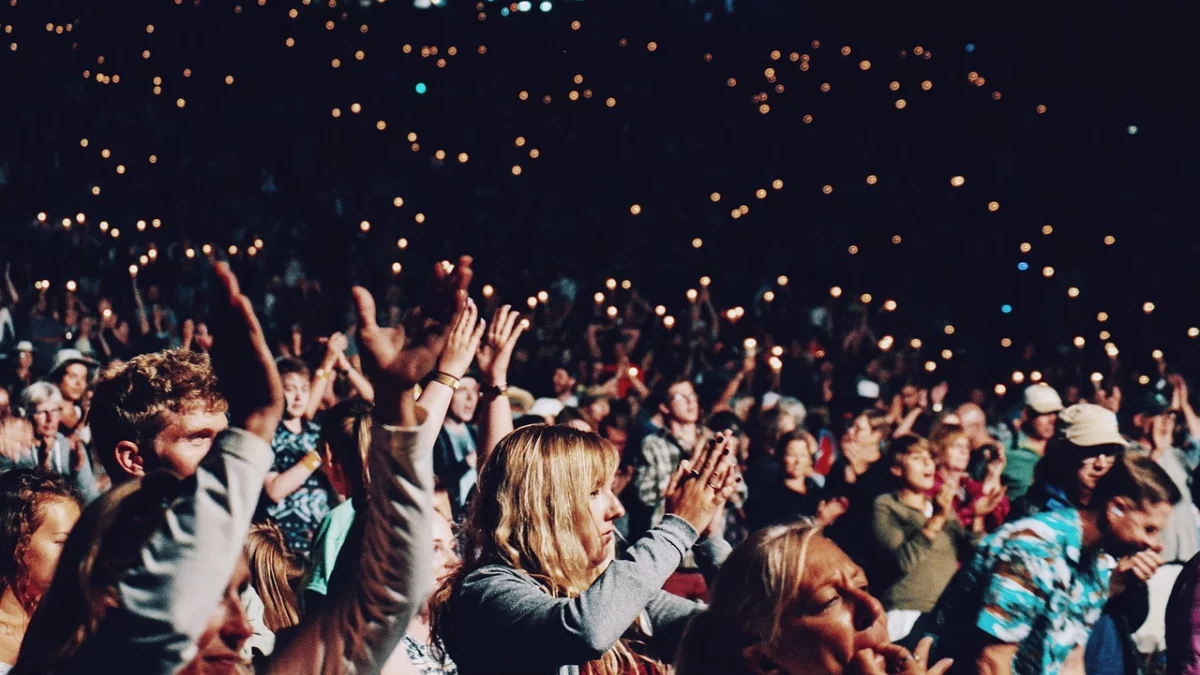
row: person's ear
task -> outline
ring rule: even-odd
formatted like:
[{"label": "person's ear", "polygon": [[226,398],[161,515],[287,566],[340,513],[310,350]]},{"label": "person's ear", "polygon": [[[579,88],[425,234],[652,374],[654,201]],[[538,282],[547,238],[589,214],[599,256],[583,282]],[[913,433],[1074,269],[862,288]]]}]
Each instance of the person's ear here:
[{"label": "person's ear", "polygon": [[786,671],[769,656],[764,646],[755,644],[744,648],[742,652],[743,663],[747,671],[756,675],[783,675]]},{"label": "person's ear", "polygon": [[903,467],[899,465],[892,465],[890,468],[890,472],[894,477],[899,478],[903,478]]},{"label": "person's ear", "polygon": [[144,459],[137,445],[130,441],[119,441],[114,451],[114,455],[117,465],[126,473],[132,476],[140,478],[145,475]]},{"label": "person's ear", "polygon": [[660,413],[664,415],[670,415],[670,408],[665,403],[661,403],[658,407]]},{"label": "person's ear", "polygon": [[1106,517],[1110,526],[1123,519],[1133,510],[1134,504],[1132,500],[1124,496],[1119,496],[1110,500],[1106,512]]}]

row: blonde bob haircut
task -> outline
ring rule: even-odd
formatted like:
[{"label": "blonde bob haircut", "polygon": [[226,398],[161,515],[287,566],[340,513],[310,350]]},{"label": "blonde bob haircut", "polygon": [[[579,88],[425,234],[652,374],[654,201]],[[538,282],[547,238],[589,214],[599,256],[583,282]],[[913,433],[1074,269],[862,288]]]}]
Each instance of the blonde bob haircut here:
[{"label": "blonde bob haircut", "polygon": [[781,637],[784,617],[810,590],[805,585],[808,552],[813,538],[819,535],[820,529],[808,520],[762,528],[734,549],[721,568],[711,596],[712,605],[690,622],[681,645],[677,666],[676,675],[751,675],[743,656],[744,649],[752,645],[776,643]]},{"label": "blonde bob haircut", "polygon": [[[589,496],[604,485],[616,470],[620,456],[613,445],[598,435],[565,426],[531,425],[516,429],[500,441],[479,471],[477,492],[466,521],[463,565],[436,591],[433,601],[433,628],[444,644],[454,641],[453,599],[465,576],[484,565],[499,564],[521,571],[533,578],[547,594],[557,598],[577,597],[587,590],[604,570],[593,567],[583,542],[600,537],[589,511]],[[614,675],[633,665],[636,657],[622,640],[602,657],[582,667],[588,675]]]}]

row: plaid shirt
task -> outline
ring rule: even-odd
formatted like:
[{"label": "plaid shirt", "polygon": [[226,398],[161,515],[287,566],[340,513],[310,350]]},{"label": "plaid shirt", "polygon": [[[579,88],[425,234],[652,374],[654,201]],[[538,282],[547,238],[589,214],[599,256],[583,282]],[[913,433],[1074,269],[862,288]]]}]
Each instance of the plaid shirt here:
[{"label": "plaid shirt", "polygon": [[[659,523],[664,514],[664,493],[675,470],[679,467],[681,460],[691,456],[696,446],[687,446],[683,440],[677,438],[666,429],[662,429],[657,433],[646,437],[642,442],[640,455],[636,465],[634,481],[636,489],[636,496],[639,502],[653,511],[651,525]],[[698,428],[697,446],[706,442],[713,436],[707,429]]]}]

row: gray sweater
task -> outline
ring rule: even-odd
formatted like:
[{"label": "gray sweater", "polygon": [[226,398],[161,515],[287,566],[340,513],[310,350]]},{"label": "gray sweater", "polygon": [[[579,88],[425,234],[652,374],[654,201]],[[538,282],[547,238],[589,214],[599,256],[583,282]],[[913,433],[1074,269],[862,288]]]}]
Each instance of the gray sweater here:
[{"label": "gray sweater", "polygon": [[[58,675],[93,673],[120,663],[120,672],[169,675],[188,663],[196,653],[196,644],[231,577],[274,454],[264,441],[240,429],[231,429],[219,435],[193,478],[186,480],[183,494],[171,504],[167,520],[141,550],[142,564],[127,572],[118,588],[119,604],[107,612],[97,631]],[[369,462],[371,473],[371,507],[364,513],[365,525],[355,584],[306,617],[270,659],[267,673],[341,675],[378,672],[401,639],[409,622],[432,591],[432,580],[426,581],[432,558],[432,447],[419,443],[420,428],[401,428],[378,424],[374,426]]]},{"label": "gray sweater", "polygon": [[[524,675],[580,675],[580,666],[598,658],[612,648],[643,612],[648,622],[650,637],[659,655],[673,656],[688,620],[705,606],[662,591],[663,585],[680,564],[686,552],[697,542],[698,535],[688,522],[670,514],[617,557],[587,590],[575,598],[553,598],[531,576],[502,564],[487,565],[468,574],[452,603],[453,627],[446,646],[461,675],[516,673]],[[730,546],[723,540],[704,540],[694,553],[700,566],[714,569],[728,554]]]}]

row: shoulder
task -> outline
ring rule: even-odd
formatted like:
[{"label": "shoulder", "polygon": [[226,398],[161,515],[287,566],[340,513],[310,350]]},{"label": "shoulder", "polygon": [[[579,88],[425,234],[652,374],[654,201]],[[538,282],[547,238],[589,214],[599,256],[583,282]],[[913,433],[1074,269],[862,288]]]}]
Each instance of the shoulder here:
[{"label": "shoulder", "polygon": [[1077,532],[1073,538],[1071,528],[1078,529],[1077,518],[1074,511],[1046,511],[1007,524],[984,542],[984,548],[1001,558],[1058,559],[1065,554],[1078,560],[1079,553],[1077,549],[1071,555],[1072,541],[1078,538]]}]

